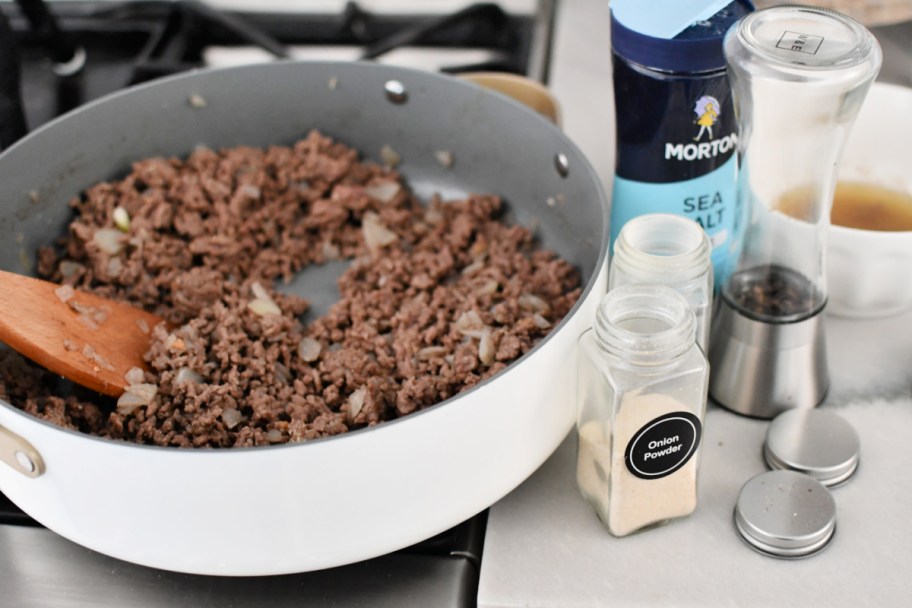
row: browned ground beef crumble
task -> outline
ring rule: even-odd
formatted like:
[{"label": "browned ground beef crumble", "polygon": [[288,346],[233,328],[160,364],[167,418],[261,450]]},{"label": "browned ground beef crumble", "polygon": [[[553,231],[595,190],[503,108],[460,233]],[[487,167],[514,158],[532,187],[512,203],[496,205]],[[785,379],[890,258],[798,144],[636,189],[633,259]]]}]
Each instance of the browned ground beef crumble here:
[{"label": "browned ground beef crumble", "polygon": [[[173,325],[153,328],[145,382],[157,385],[158,392],[150,405],[118,411],[112,402],[78,389],[65,397],[57,396],[55,377],[7,351],[0,353],[0,396],[28,412],[62,426],[105,437],[165,446],[253,446],[324,437],[407,415],[474,386],[526,352],[566,314],[580,295],[578,274],[568,263],[535,246],[532,234],[524,226],[508,226],[496,219],[503,207],[498,196],[479,195],[444,203],[436,199],[424,208],[404,186],[377,196],[377,185],[402,179],[394,170],[358,160],[357,151],[314,132],[291,147],[198,149],[187,160],[155,158],[138,162],[124,180],[96,185],[71,203],[77,214],[57,248],[40,251],[39,273],[46,278],[155,311]],[[299,319],[309,305],[304,299],[275,292],[274,281],[288,280],[303,267],[338,258],[354,260],[339,281],[341,297],[326,315],[305,326]],[[114,228],[116,207],[125,208],[131,221],[118,254],[105,253],[93,237],[98,230]],[[257,299],[255,282],[261,285],[282,314],[258,314],[247,305]],[[365,222],[376,229],[367,244]]]}]

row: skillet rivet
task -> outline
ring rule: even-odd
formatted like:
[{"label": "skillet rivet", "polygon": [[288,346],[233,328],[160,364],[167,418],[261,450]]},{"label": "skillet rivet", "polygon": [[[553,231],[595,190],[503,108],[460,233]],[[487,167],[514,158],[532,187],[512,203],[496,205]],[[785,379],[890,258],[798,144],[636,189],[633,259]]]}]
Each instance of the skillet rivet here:
[{"label": "skillet rivet", "polygon": [[559,152],[555,157],[555,167],[560,176],[566,178],[569,173],[569,167],[568,160],[565,154]]},{"label": "skillet rivet", "polygon": [[408,98],[408,93],[404,85],[400,81],[394,80],[390,80],[385,83],[384,87],[388,100],[397,104],[404,104]]},{"label": "skillet rivet", "polygon": [[26,472],[30,474],[35,472],[36,466],[33,460],[25,453],[21,451],[16,451],[14,454],[16,460],[20,467]]}]

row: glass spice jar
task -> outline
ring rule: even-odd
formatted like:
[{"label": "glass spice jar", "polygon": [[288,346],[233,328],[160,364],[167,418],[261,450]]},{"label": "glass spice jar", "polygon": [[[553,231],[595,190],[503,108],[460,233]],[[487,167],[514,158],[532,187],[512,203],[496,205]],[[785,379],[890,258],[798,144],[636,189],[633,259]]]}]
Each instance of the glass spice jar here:
[{"label": "glass spice jar", "polygon": [[696,325],[695,331],[697,344],[706,354],[709,340],[711,310],[713,301],[713,270],[711,262],[712,245],[708,236],[699,224],[686,218],[669,214],[646,214],[630,220],[622,229],[614,244],[609,276],[609,290],[628,284],[654,284],[665,285],[674,289],[686,299],[695,315]]},{"label": "glass spice jar", "polygon": [[695,344],[695,317],[683,296],[667,286],[650,285],[626,285],[606,293],[598,307],[594,326],[580,337],[577,395],[579,440],[576,484],[612,535],[621,536],[692,513],[696,507],[697,471],[707,396],[708,366],[702,351]]}]

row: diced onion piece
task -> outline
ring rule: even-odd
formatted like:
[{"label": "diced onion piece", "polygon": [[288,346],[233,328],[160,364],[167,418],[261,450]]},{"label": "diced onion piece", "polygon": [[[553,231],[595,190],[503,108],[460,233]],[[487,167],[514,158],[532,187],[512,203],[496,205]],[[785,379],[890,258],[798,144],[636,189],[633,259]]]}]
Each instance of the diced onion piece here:
[{"label": "diced onion piece", "polygon": [[117,402],[117,412],[123,415],[127,415],[131,413],[139,407],[146,406],[150,404],[157,393],[158,387],[153,384],[142,383],[129,386],[123,394],[119,398]]},{"label": "diced onion piece", "polygon": [[339,258],[341,254],[339,247],[332,243],[325,240],[322,244],[322,253],[325,258],[329,260],[334,260]]},{"label": "diced onion piece", "polygon": [[91,315],[93,320],[99,324],[104,323],[108,318],[110,316],[111,310],[109,307],[105,306],[103,307],[94,309]]},{"label": "diced onion piece", "polygon": [[268,315],[281,315],[281,309],[270,299],[262,299],[258,298],[249,302],[247,306],[253,313],[259,316],[264,317]]},{"label": "diced onion piece", "polygon": [[242,416],[241,412],[233,408],[227,408],[222,411],[221,416],[222,420],[229,430],[235,428],[242,420]]},{"label": "diced onion piece", "polygon": [[439,150],[435,152],[435,157],[440,165],[446,168],[451,168],[454,163],[454,158],[452,152],[445,150]]},{"label": "diced onion piece", "polygon": [[93,236],[93,241],[99,248],[103,252],[112,255],[117,255],[123,249],[124,243],[124,236],[122,232],[116,229],[111,229],[103,228],[97,230]]},{"label": "diced onion piece", "polygon": [[478,260],[464,267],[461,273],[462,275],[467,276],[471,275],[475,273],[484,268],[484,260]]},{"label": "diced onion piece", "polygon": [[113,257],[109,259],[106,269],[108,277],[113,278],[119,277],[123,269],[123,263],[119,257]]},{"label": "diced onion piece", "polygon": [[260,188],[254,184],[247,183],[242,185],[238,189],[239,193],[244,195],[248,198],[254,200],[258,200],[261,196],[262,193]]},{"label": "diced onion piece", "polygon": [[484,296],[485,295],[491,295],[497,292],[499,285],[497,281],[492,279],[489,279],[481,284],[475,292],[476,295]]},{"label": "diced onion piece", "polygon": [[495,354],[495,350],[490,328],[486,327],[482,331],[479,344],[479,359],[484,365],[488,365],[493,361]]},{"label": "diced onion piece", "polygon": [[378,214],[371,212],[366,212],[363,218],[362,228],[366,246],[373,252],[385,246],[392,244],[398,240],[398,235],[390,230],[381,223]]},{"label": "diced onion piece", "polygon": [[385,143],[380,150],[380,157],[384,164],[392,168],[396,167],[401,161],[401,157],[392,147]]},{"label": "diced onion piece", "polygon": [[349,397],[348,401],[349,409],[352,418],[354,418],[360,413],[365,401],[367,392],[366,388],[362,387],[353,392]]},{"label": "diced onion piece", "polygon": [[129,244],[133,245],[135,247],[141,247],[148,236],[148,233],[145,228],[139,228],[133,236],[128,240]]},{"label": "diced onion piece", "polygon": [[129,232],[130,226],[130,218],[129,214],[125,208],[119,206],[114,209],[112,216],[115,226],[122,232],[126,233]]},{"label": "diced onion piece", "polygon": [[428,223],[432,225],[438,225],[444,221],[445,219],[443,212],[439,208],[435,206],[431,206],[426,210],[424,219]]},{"label": "diced onion piece", "polygon": [[70,308],[79,314],[81,318],[84,317],[84,320],[91,321],[91,325],[104,323],[110,315],[110,308],[106,306],[99,308],[89,305],[83,304],[73,299],[70,299],[66,302]]},{"label": "diced onion piece", "polygon": [[434,358],[439,358],[445,356],[449,352],[447,348],[442,346],[429,346],[419,350],[416,357],[420,360],[426,360]]},{"label": "diced onion piece", "polygon": [[175,378],[175,383],[179,385],[186,383],[198,384],[203,380],[202,376],[198,373],[187,367],[181,367],[178,371]]},{"label": "diced onion piece", "polygon": [[59,270],[64,279],[69,278],[80,272],[84,271],[85,266],[79,263],[66,260],[60,262]]},{"label": "diced onion piece", "polygon": [[90,316],[84,313],[77,314],[77,319],[82,323],[88,328],[92,330],[97,330],[99,326]]},{"label": "diced onion piece", "polygon": [[521,308],[534,312],[541,313],[546,313],[550,308],[549,304],[544,300],[538,296],[526,293],[519,296],[518,303]]},{"label": "diced onion piece", "polygon": [[193,325],[186,324],[179,328],[177,333],[191,346],[196,345],[199,341],[199,332]]},{"label": "diced onion piece", "polygon": [[276,429],[269,429],[265,434],[265,439],[271,443],[281,443],[285,440],[285,436],[280,430]]},{"label": "diced onion piece", "polygon": [[541,315],[537,313],[533,315],[533,321],[537,328],[545,329],[550,327],[550,322]]},{"label": "diced onion piece", "polygon": [[365,187],[365,193],[369,196],[383,203],[389,203],[398,195],[401,190],[400,184],[395,181],[388,181],[379,183],[371,184]]},{"label": "diced onion piece", "polygon": [[72,286],[68,285],[62,285],[54,289],[55,296],[62,302],[65,303],[72,298],[74,294],[74,290]]},{"label": "diced onion piece", "polygon": [[274,365],[274,369],[276,378],[280,383],[284,384],[288,384],[291,378],[291,373],[289,369],[283,364],[277,361]]},{"label": "diced onion piece", "polygon": [[145,374],[143,370],[137,367],[131,367],[124,375],[124,379],[128,385],[137,385],[143,383]]},{"label": "diced onion piece", "polygon": [[317,360],[322,350],[322,346],[320,342],[310,337],[303,337],[298,344],[298,353],[302,360],[309,363]]},{"label": "diced onion piece", "polygon": [[455,323],[456,329],[466,336],[476,338],[480,338],[485,327],[484,323],[476,311],[470,310],[462,313]]},{"label": "diced onion piece", "polygon": [[103,368],[109,371],[113,371],[115,368],[89,344],[85,344],[82,350],[82,355],[90,360],[100,368]]},{"label": "diced onion piece", "polygon": [[265,300],[272,300],[271,296],[268,293],[261,283],[256,281],[251,284],[251,291],[255,298]]}]

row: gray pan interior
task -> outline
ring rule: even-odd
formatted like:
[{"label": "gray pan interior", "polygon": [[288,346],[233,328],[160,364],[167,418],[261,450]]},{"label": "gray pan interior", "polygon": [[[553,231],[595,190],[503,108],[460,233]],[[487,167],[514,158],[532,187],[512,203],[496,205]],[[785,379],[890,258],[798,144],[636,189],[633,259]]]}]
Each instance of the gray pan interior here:
[{"label": "gray pan interior", "polygon": [[[457,79],[406,69],[360,63],[286,62],[190,73],[121,92],[84,107],[41,128],[0,155],[0,269],[32,274],[36,249],[63,233],[72,213],[66,202],[92,184],[125,176],[132,161],[154,156],[185,156],[200,144],[215,149],[237,145],[291,144],[314,128],[360,150],[366,158],[378,160],[381,147],[388,144],[403,158],[399,168],[417,195],[426,201],[434,192],[450,198],[473,192],[499,193],[508,202],[508,220],[534,226],[542,245],[555,250],[579,269],[586,284],[601,263],[608,227],[605,197],[598,179],[583,155],[558,129],[533,112],[508,99]],[[337,297],[335,280],[345,263],[309,268],[287,288],[310,299],[318,315]],[[405,103],[392,102],[384,87],[389,80],[399,81],[408,93]],[[434,152],[451,151],[455,163],[449,168],[441,165]],[[568,171],[558,171],[556,155],[564,155]]]}]

